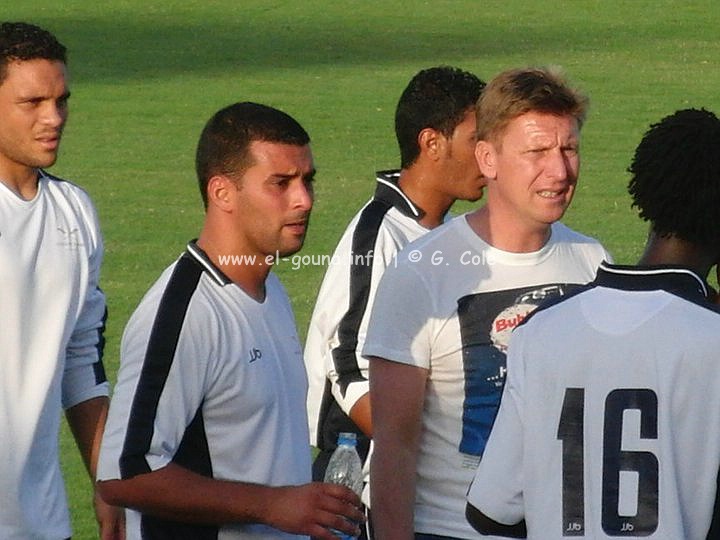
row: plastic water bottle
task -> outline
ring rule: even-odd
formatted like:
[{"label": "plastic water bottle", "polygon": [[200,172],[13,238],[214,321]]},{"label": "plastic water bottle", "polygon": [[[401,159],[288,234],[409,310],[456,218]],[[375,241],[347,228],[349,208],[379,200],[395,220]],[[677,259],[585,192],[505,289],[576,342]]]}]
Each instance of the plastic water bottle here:
[{"label": "plastic water bottle", "polygon": [[[346,486],[360,496],[363,488],[363,480],[362,463],[356,449],[356,435],[353,433],[339,433],[337,447],[331,456],[324,477],[325,482]],[[342,540],[357,538],[336,530],[332,530],[333,534]]]}]

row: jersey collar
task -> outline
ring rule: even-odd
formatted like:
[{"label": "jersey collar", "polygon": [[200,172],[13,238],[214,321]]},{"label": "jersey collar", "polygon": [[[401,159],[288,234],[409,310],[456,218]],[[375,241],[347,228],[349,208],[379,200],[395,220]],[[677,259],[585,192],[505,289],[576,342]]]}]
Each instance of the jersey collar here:
[{"label": "jersey collar", "polygon": [[630,266],[610,264],[604,261],[600,265],[594,284],[595,285],[634,291],[647,291],[660,289],[692,301],[703,299],[707,300],[709,296],[709,289],[706,281],[690,269],[666,265],[650,266]]},{"label": "jersey collar", "polygon": [[412,203],[412,201],[403,193],[398,184],[400,174],[400,170],[386,170],[376,172],[377,187],[373,198],[398,209],[401,213],[418,221],[425,215],[424,211]]},{"label": "jersey collar", "polygon": [[195,260],[221,287],[232,283],[232,280],[216,266],[214,264],[207,255],[197,244],[197,238],[189,242],[186,249],[186,255]]}]

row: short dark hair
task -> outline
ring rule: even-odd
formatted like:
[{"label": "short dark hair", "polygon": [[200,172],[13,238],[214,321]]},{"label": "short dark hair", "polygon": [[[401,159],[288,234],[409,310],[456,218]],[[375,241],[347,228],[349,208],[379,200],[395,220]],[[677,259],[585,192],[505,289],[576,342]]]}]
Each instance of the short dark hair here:
[{"label": "short dark hair", "polygon": [[204,127],[199,140],[196,153],[196,171],[201,193],[205,207],[207,207],[207,187],[209,179],[215,175],[225,175],[238,180],[251,165],[250,144],[255,141],[262,141],[302,146],[309,144],[311,138],[301,125],[289,115],[275,108],[252,102],[239,102],[224,108],[213,115]]},{"label": "short dark hair", "polygon": [[650,222],[655,233],[661,236],[674,236],[700,246],[711,247],[720,245],[720,120],[710,111],[692,108],[677,111],[650,126],[636,149],[632,162],[628,170],[631,174],[628,189],[633,201],[632,206],[638,208],[640,217]]},{"label": "short dark hair", "polygon": [[37,26],[22,22],[2,22],[0,26],[0,85],[4,80],[7,74],[7,67],[9,63],[16,61],[25,61],[37,59],[44,59],[66,63],[67,57],[66,48],[49,32]]},{"label": "short dark hair", "polygon": [[437,130],[447,137],[451,136],[468,111],[473,109],[485,84],[473,74],[454,67],[440,66],[419,71],[411,80],[401,95],[396,109],[395,120],[396,137],[399,145],[402,168],[406,168],[414,163],[419,155],[418,135],[423,129],[430,128]]}]

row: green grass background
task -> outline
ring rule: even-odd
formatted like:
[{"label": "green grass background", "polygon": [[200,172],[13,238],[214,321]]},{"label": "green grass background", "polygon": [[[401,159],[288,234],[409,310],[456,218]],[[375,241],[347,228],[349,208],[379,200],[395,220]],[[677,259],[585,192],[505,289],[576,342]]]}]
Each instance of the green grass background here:
[{"label": "green grass background", "polygon": [[[330,254],[347,221],[373,190],[374,170],[396,166],[398,161],[392,126],[395,102],[410,77],[420,69],[439,64],[457,65],[487,79],[505,68],[529,65],[559,65],[591,98],[590,118],[583,130],[581,182],[565,223],[602,240],[618,262],[633,263],[639,255],[647,230],[629,206],[626,171],[634,148],[648,125],[679,108],[702,106],[720,112],[720,7],[716,2],[521,0],[347,1],[113,0],[9,1],[0,5],[0,20],[29,20],[53,30],[69,48],[72,83],[71,114],[59,161],[52,171],[85,186],[97,203],[107,244],[102,284],[109,298],[106,361],[111,380],[117,370],[119,341],[125,322],[146,289],[198,231],[203,217],[193,171],[194,147],[203,124],[217,109],[235,101],[252,100],[276,106],[295,116],[311,133],[318,172],[313,222],[303,254]],[[76,539],[96,538],[90,503],[90,485],[66,431],[62,433],[62,449]],[[303,337],[324,268],[280,266],[278,270],[292,298]]]}]

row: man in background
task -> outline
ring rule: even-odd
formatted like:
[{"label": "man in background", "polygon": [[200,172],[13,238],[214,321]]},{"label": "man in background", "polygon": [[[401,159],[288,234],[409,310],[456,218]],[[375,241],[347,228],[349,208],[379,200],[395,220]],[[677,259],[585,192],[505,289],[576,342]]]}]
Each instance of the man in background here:
[{"label": "man in background", "polygon": [[420,71],[410,81],[400,97],[395,113],[395,131],[400,150],[401,170],[378,171],[375,195],[353,218],[338,243],[320,289],[309,327],[304,356],[310,383],[307,403],[312,443],[320,450],[313,466],[313,478],[321,481],[340,432],[355,432],[358,436],[358,449],[363,461],[367,457],[372,429],[370,409],[367,360],[360,356],[379,278],[400,248],[443,222],[450,207],[457,199],[475,201],[482,196],[483,182],[474,156],[476,124],[474,107],[485,84],[472,74],[453,67],[441,66]]},{"label": "man in background", "polygon": [[[108,407],[108,386],[102,362],[103,334],[106,312],[105,298],[98,285],[104,246],[95,210],[89,197],[82,189],[43,170],[55,163],[68,111],[69,92],[66,67],[66,48],[50,33],[32,24],[5,22],[0,24],[0,298],[0,328],[0,431],[4,440],[0,446],[0,539],[38,538],[55,540],[71,536],[70,520],[59,462],[58,439],[60,412],[62,407],[90,475],[94,477],[99,447]],[[103,540],[121,532],[120,514],[96,499],[96,510]]]},{"label": "man in background", "polygon": [[705,280],[720,257],[720,120],[707,110],[686,109],[674,113],[651,126],[637,148],[630,169],[629,191],[641,217],[651,225],[644,253],[636,266],[602,265],[594,282],[580,293],[534,312],[514,333],[508,353],[508,376],[498,417],[468,496],[467,518],[481,533],[534,538],[573,536],[600,538],[631,537],[698,540],[720,537],[720,506],[716,481],[720,466],[720,361],[720,308],[711,302],[712,293]]}]

